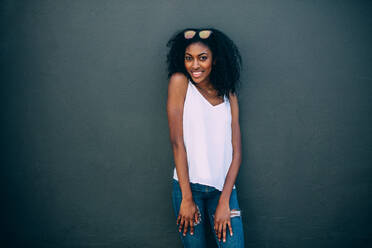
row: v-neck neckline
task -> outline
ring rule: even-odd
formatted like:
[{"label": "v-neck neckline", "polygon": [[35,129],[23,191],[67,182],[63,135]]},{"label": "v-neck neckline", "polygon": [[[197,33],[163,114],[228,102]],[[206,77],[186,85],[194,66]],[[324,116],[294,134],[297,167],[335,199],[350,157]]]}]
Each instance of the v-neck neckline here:
[{"label": "v-neck neckline", "polygon": [[215,108],[224,104],[225,102],[225,98],[224,96],[224,100],[223,102],[216,105],[212,105],[201,93],[194,84],[190,81],[189,82],[194,88],[198,93],[210,107]]}]

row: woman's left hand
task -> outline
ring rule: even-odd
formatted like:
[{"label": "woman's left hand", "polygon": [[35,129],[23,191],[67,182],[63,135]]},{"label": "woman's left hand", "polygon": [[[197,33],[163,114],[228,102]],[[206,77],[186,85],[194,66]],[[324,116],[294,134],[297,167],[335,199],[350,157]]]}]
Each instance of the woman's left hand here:
[{"label": "woman's left hand", "polygon": [[233,235],[230,218],[230,209],[229,204],[228,202],[224,203],[219,202],[217,207],[216,210],[214,218],[214,229],[219,240],[220,242],[221,240],[221,235],[223,239],[223,242],[226,242],[226,230],[228,225],[229,231],[231,237]]}]

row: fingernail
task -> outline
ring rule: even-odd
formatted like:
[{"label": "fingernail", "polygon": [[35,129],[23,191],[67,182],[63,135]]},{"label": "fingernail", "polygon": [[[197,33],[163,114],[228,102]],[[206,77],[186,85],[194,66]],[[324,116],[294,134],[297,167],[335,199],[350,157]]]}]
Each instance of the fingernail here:
[{"label": "fingernail", "polygon": [[194,233],[191,233],[192,236]]},{"label": "fingernail", "polygon": [[233,236],[233,233],[231,233],[231,236]]},{"label": "fingernail", "polygon": [[223,241],[224,242],[226,242],[225,238]]}]

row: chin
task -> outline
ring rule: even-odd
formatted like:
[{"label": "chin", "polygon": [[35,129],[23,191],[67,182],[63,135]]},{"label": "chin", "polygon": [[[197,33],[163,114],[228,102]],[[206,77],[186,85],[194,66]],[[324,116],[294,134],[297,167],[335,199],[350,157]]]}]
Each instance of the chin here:
[{"label": "chin", "polygon": [[203,81],[205,78],[193,78],[192,76],[192,78],[195,83],[199,83]]}]

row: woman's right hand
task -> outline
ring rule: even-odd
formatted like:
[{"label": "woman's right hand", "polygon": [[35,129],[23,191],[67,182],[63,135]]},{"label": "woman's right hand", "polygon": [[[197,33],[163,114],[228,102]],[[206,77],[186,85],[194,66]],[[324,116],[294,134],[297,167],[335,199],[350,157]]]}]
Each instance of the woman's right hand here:
[{"label": "woman's right hand", "polygon": [[182,199],[178,216],[177,221],[177,225],[179,225],[179,232],[183,231],[182,230],[182,226],[184,228],[183,232],[183,236],[185,236],[187,232],[188,227],[190,227],[190,234],[193,235],[194,233],[194,221],[198,222],[199,215],[197,207],[195,203],[192,199],[190,200]]}]

